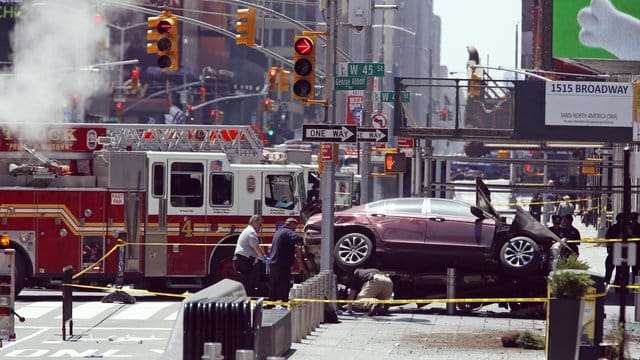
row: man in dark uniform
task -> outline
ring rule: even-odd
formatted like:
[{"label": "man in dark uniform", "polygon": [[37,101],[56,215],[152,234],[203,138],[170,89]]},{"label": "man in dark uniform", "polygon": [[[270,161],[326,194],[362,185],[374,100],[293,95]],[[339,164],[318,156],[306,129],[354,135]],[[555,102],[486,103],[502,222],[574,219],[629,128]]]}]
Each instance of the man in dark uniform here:
[{"label": "man in dark uniform", "polygon": [[[359,268],[355,270],[349,285],[349,292],[347,300],[360,300],[369,299],[388,300],[392,299],[393,291],[393,283],[389,276],[374,268],[368,269]],[[372,303],[362,303],[356,304],[356,307],[369,311],[369,315],[384,315],[388,313],[389,304],[378,304],[372,307]],[[354,304],[350,302],[347,306],[347,310],[351,312]]]},{"label": "man in dark uniform", "polygon": [[289,301],[289,292],[291,285],[291,268],[295,260],[296,252],[300,250],[296,245],[301,245],[304,239],[295,232],[298,222],[295,218],[288,218],[285,223],[275,234],[273,240],[270,254],[269,277],[271,285],[271,290],[270,299],[273,301]]},{"label": "man in dark uniform", "polygon": [[[614,268],[613,261],[613,242],[606,242],[607,256],[605,260],[605,281],[607,284],[611,284],[611,279],[613,272]],[[607,239],[621,239],[622,229],[623,213],[619,213],[616,217],[616,223],[610,226],[607,230],[605,237]],[[620,283],[619,278],[620,280],[619,274],[616,273],[616,276],[614,281],[615,285]]]},{"label": "man in dark uniform", "polygon": [[568,245],[576,256],[579,256],[579,241],[581,240],[581,236],[579,230],[572,226],[573,218],[572,214],[563,215],[560,227],[563,232],[564,236],[568,241],[567,245]]},{"label": "man in dark uniform", "polygon": [[[630,229],[631,233],[630,234],[629,239],[635,239],[640,238],[640,223],[638,222],[639,218],[639,214],[636,212],[630,212]],[[638,251],[638,245],[636,247],[636,265],[632,267],[632,274],[631,281],[635,283],[635,276],[639,275],[640,269],[640,251]],[[640,244],[638,241],[633,241],[634,244]]]},{"label": "man in dark uniform", "polygon": [[552,226],[548,227],[549,231],[550,230],[556,235],[561,238],[565,237],[564,236],[563,230],[560,226],[562,219],[559,215],[553,215],[551,219],[552,221]]}]

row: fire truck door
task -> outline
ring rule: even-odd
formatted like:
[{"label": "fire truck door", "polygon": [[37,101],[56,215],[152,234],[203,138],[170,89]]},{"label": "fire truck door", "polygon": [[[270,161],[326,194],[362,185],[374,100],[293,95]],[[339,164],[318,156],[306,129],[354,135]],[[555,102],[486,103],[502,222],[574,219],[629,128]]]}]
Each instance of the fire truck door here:
[{"label": "fire truck door", "polygon": [[206,222],[206,197],[205,192],[207,179],[205,175],[206,159],[192,159],[187,160],[179,159],[168,159],[168,169],[167,230],[170,246],[167,246],[167,275],[205,276],[208,262],[204,249],[208,228]]},{"label": "fire truck door", "polygon": [[[146,196],[147,206],[145,233],[145,242],[152,244],[167,244],[167,200],[168,196],[167,175],[167,165],[165,156],[154,154],[149,154],[149,166],[151,170],[149,175],[147,187],[148,191],[148,196]],[[144,246],[145,260],[145,275],[150,277],[163,276],[167,276],[167,246],[155,245]]]}]

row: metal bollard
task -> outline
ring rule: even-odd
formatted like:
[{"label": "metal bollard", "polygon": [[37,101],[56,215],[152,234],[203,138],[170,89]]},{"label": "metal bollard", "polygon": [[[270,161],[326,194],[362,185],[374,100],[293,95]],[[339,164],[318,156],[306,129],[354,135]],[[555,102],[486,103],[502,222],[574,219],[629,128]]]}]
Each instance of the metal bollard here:
[{"label": "metal bollard", "polygon": [[[292,342],[300,342],[297,338],[298,331],[298,323],[299,313],[300,309],[298,304],[292,302],[289,309],[291,314],[292,332],[291,330],[292,338]],[[290,290],[289,295],[290,302],[297,297],[297,290],[300,285],[295,283]]]},{"label": "metal bollard", "polygon": [[237,351],[236,349],[235,359],[238,360],[254,360],[254,351],[252,350],[238,349]]},{"label": "metal bollard", "polygon": [[317,329],[320,325],[322,319],[321,318],[323,306],[323,302],[324,298],[322,289],[321,278],[316,276],[314,279],[314,286],[316,295],[316,299],[321,300],[314,303],[315,312],[314,325],[314,329]]},{"label": "metal bollard", "polygon": [[[635,289],[634,304],[634,321],[639,322],[640,322],[640,289]],[[635,280],[635,285],[640,285],[640,275],[636,273]]]},{"label": "metal bollard", "polygon": [[[456,268],[447,268],[446,283],[446,291],[447,299],[456,299]],[[455,315],[456,311],[456,303],[447,302],[446,307],[448,315]]]},{"label": "metal bollard", "polygon": [[[294,313],[295,317],[292,316],[292,322],[294,326],[295,332],[292,331],[293,337],[292,341],[295,342],[300,343],[302,339],[302,305],[299,303],[295,305],[295,311]],[[301,284],[296,284],[294,288],[294,298],[301,298],[302,292],[301,290],[302,286]]]},{"label": "metal bollard", "polygon": [[220,343],[207,342],[203,344],[203,354],[201,358],[203,360],[221,360],[224,358],[221,354],[222,350],[222,344]]}]

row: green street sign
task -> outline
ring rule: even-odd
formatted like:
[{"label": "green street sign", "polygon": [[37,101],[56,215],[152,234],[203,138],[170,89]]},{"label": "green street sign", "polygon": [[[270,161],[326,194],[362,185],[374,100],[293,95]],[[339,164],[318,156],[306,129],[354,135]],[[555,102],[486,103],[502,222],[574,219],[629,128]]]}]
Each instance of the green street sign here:
[{"label": "green street sign", "polygon": [[347,63],[347,75],[354,77],[362,76],[375,77],[384,77],[385,73],[385,63]]},{"label": "green street sign", "polygon": [[335,77],[335,91],[361,90],[367,90],[368,79],[365,77]]},{"label": "green street sign", "polygon": [[[395,92],[391,91],[381,91],[380,94],[380,98],[381,102],[395,102]],[[402,103],[406,103],[410,102],[410,92],[406,91],[402,91],[400,94],[400,102]]]}]

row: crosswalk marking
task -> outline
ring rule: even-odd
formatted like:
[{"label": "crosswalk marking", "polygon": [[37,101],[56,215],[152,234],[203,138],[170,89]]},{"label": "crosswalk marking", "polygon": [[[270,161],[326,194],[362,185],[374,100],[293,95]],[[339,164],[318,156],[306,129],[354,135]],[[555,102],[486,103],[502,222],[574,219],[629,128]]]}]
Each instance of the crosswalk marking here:
[{"label": "crosswalk marking", "polygon": [[[110,303],[92,302],[73,307],[72,312],[72,316],[74,320],[87,319],[91,319],[98,316],[104,312],[104,316],[108,315],[107,311],[112,310],[111,312],[121,305],[120,304]],[[60,315],[55,318],[57,319],[61,319],[63,315]]]},{"label": "crosswalk marking", "polygon": [[126,308],[109,318],[111,319],[122,320],[142,320],[151,318],[154,314],[166,307],[172,304],[167,302],[162,303],[156,302],[150,302],[146,303],[137,303]]},{"label": "crosswalk marking", "polygon": [[24,317],[28,319],[32,318],[38,318],[58,308],[61,313],[62,302],[55,302],[43,301],[41,302],[37,302],[31,303],[21,307],[17,307],[17,313]]},{"label": "crosswalk marking", "polygon": [[[155,317],[162,320],[173,321],[177,318],[178,310],[170,311],[180,307],[180,303],[172,302],[140,302],[128,305],[117,303],[103,303],[98,301],[90,302],[74,303],[72,311],[72,319],[77,320],[104,319],[127,320],[146,320]],[[29,303],[16,303],[16,312],[27,319],[37,319],[39,318],[62,319],[62,301],[40,301]],[[168,311],[162,312],[164,308],[174,307]]]}]

